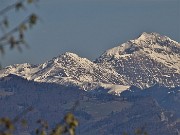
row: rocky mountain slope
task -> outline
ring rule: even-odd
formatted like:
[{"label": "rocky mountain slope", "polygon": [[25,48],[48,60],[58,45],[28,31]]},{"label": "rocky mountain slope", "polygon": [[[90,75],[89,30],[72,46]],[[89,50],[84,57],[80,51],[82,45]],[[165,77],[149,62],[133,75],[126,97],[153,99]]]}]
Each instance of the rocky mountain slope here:
[{"label": "rocky mountain slope", "polygon": [[172,40],[168,37],[155,33],[142,33],[142,35],[135,40],[131,40],[114,48],[110,49],[106,51],[98,58],[93,62],[85,58],[82,58],[77,55],[73,53],[68,52],[59,56],[54,58],[51,60],[39,65],[23,64],[19,64],[13,65],[6,67],[0,71],[0,78],[10,74],[15,74],[19,76],[23,77],[29,80],[33,80],[39,82],[43,82],[56,83],[68,86],[72,85],[77,86],[85,90],[92,90],[97,88],[102,87],[110,89],[111,93],[119,93],[124,90],[129,88],[132,85],[136,86],[142,89],[150,87],[156,84],[159,84],[168,87],[173,87],[180,86],[180,44]]}]

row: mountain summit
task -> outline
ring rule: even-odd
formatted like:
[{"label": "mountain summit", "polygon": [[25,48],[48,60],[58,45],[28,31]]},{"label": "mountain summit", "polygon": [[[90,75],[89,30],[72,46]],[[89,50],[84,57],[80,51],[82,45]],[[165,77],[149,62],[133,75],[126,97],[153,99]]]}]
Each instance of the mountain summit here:
[{"label": "mountain summit", "polygon": [[160,34],[154,33],[147,33],[143,32],[141,36],[136,39],[132,40],[131,40],[116,47],[108,50],[103,53],[95,62],[100,64],[102,66],[109,66],[113,69],[118,73],[124,76],[134,85],[141,88],[149,87],[155,84],[155,82],[168,87],[172,87],[179,86],[180,84],[180,44],[177,42],[170,39],[169,37],[165,36],[161,36]]},{"label": "mountain summit", "polygon": [[144,32],[136,39],[127,41],[127,42],[106,51],[98,58],[93,62],[85,58],[81,58],[76,54],[68,52],[56,57],[51,60],[39,65],[23,64],[18,64],[6,67],[0,71],[0,77],[8,76],[6,75],[11,74],[15,74],[30,80],[41,82],[57,83],[65,85],[70,85],[77,86],[85,90],[94,89],[98,87],[107,87],[111,89],[115,87],[118,87],[123,85],[128,86],[133,85],[142,89],[150,87],[156,84],[159,84],[168,87],[173,87],[180,86],[180,44],[166,36],[163,36],[157,33],[148,33]]}]

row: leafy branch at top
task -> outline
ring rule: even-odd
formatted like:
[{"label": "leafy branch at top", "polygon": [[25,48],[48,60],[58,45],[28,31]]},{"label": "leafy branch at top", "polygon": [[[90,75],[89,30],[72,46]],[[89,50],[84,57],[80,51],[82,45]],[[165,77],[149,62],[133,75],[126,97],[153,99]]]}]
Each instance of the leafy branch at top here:
[{"label": "leafy branch at top", "polygon": [[0,36],[0,53],[3,54],[4,54],[4,46],[9,45],[12,50],[15,46],[16,47],[21,51],[21,46],[19,46],[20,44],[27,45],[26,41],[25,40],[25,31],[31,28],[36,24],[39,18],[35,13],[32,13],[26,17],[25,18],[25,19],[18,23],[18,25],[14,27],[10,30],[7,32],[4,31],[7,30],[9,28],[10,24],[8,17],[6,15],[9,11],[13,10],[18,11],[21,9],[25,9],[27,5],[28,4],[32,4],[38,2],[38,0],[20,0],[8,6],[1,10],[0,11],[0,17],[4,19],[1,19],[0,22],[0,26],[2,33]]}]

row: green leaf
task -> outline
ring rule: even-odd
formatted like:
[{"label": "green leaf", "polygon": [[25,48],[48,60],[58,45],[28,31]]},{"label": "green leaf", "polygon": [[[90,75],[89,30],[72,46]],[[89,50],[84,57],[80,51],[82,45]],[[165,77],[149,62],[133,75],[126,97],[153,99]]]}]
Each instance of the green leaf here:
[{"label": "green leaf", "polygon": [[30,15],[29,20],[29,25],[32,26],[36,24],[37,23],[37,19],[38,19],[37,15],[33,13],[34,14]]},{"label": "green leaf", "polygon": [[71,113],[67,113],[64,119],[65,120],[67,124],[71,124],[74,120],[74,115]]},{"label": "green leaf", "polygon": [[24,31],[28,29],[27,28],[26,23],[25,25],[24,23],[20,25],[19,28],[20,31]]},{"label": "green leaf", "polygon": [[69,134],[71,135],[75,135],[75,129],[74,128],[70,128],[69,130]]},{"label": "green leaf", "polygon": [[22,2],[18,2],[15,6],[15,9],[18,10],[24,7]]},{"label": "green leaf", "polygon": [[40,132],[42,133],[39,135],[47,135],[46,131],[44,130]]}]

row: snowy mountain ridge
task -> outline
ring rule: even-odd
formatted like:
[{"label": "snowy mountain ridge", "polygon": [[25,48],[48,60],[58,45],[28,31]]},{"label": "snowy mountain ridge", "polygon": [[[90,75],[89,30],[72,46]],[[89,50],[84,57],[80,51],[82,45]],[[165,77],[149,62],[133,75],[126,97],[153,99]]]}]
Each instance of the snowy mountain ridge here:
[{"label": "snowy mountain ridge", "polygon": [[23,64],[17,64],[10,66],[7,67],[1,70],[0,71],[0,77],[2,77],[6,76],[10,74],[14,74],[25,78],[29,80],[33,80],[39,82],[45,82],[62,84],[67,86],[70,85],[77,86],[85,90],[92,89],[94,89],[101,86],[109,88],[110,89],[115,87],[112,84],[126,85],[127,87],[128,83],[126,79],[115,71],[103,68],[97,64],[92,62],[86,58],[82,58],[75,54],[74,53],[66,52],[66,53],[54,58],[51,60],[39,65],[32,65],[27,63]]},{"label": "snowy mountain ridge", "polygon": [[147,33],[143,32],[141,36],[134,40],[131,40],[118,46],[108,50],[103,53],[95,62],[100,64],[101,66],[108,67],[113,69],[120,74],[125,76],[131,83],[132,84],[143,89],[152,86],[156,83],[169,87],[173,87],[178,86],[180,85],[180,44],[177,42],[170,39],[169,37],[165,36],[161,36],[160,34],[154,33]]},{"label": "snowy mountain ridge", "polygon": [[36,65],[32,65],[27,63],[23,64],[17,64],[5,67],[4,69],[0,70],[0,77],[6,76],[10,74],[14,74],[25,78],[29,80],[33,80],[39,82],[43,82],[56,83],[64,85],[70,85],[77,86],[85,90],[94,89],[100,87],[104,87],[110,89],[110,93],[119,93],[124,90],[118,88],[121,86],[125,86],[122,88],[128,89],[130,85],[134,85],[140,88],[147,88],[156,84],[160,84],[164,86],[171,87],[180,86],[180,44],[166,36],[162,36],[157,33],[147,33],[143,32],[141,36],[136,39],[127,42],[106,51],[98,58],[93,62],[85,58],[81,58],[76,54],[68,52],[52,59],[42,64]]}]

